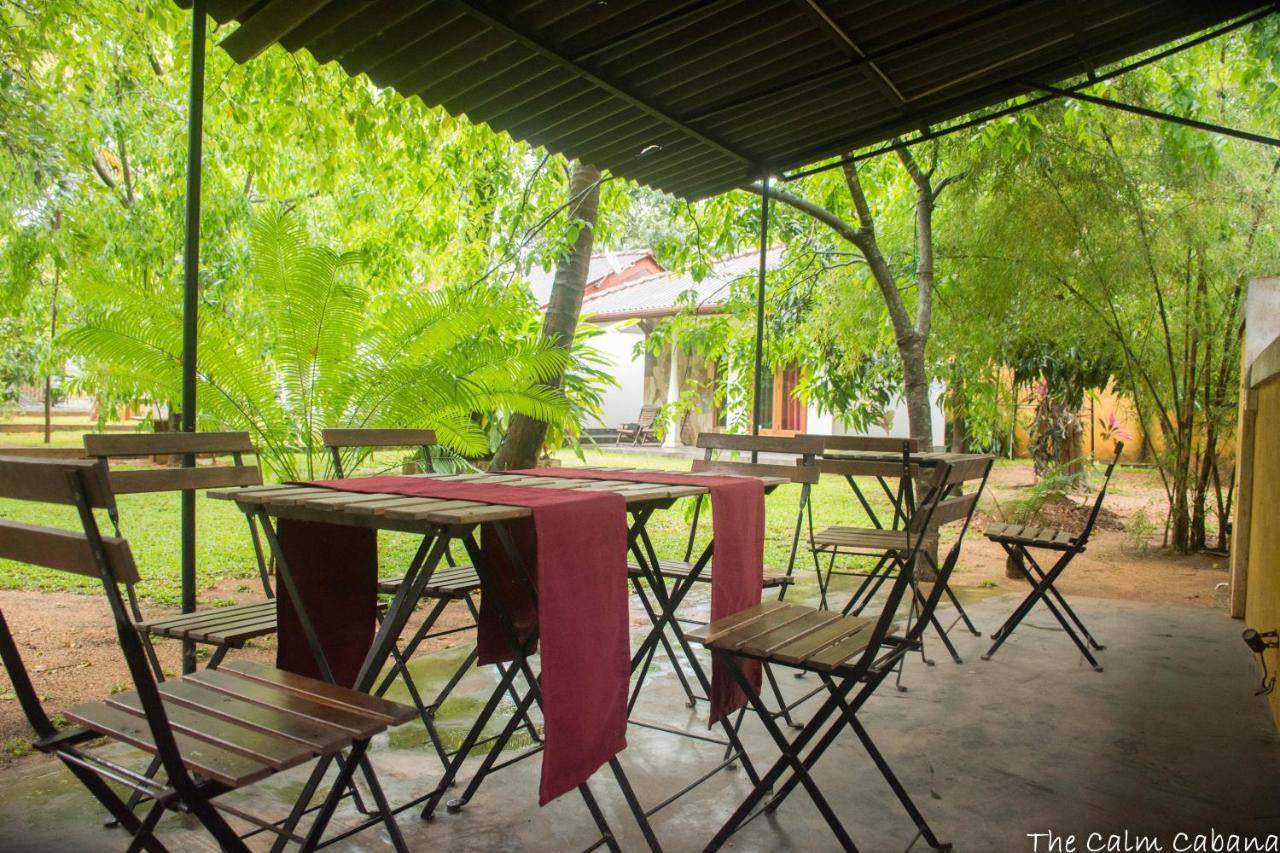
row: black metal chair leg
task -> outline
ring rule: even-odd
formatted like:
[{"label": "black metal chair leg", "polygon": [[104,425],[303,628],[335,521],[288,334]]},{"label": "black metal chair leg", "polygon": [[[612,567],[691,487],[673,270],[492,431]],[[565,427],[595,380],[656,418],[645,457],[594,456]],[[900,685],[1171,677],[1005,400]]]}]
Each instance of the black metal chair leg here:
[{"label": "black metal chair leg", "polygon": [[427,800],[420,815],[423,820],[432,820],[434,811],[444,793],[453,783],[463,763],[478,740],[483,729],[500,703],[518,669],[509,665],[500,677],[500,684],[491,694],[484,707],[446,768],[442,778]]},{"label": "black metal chair leg", "polygon": [[780,689],[780,687],[770,666],[767,663],[762,665],[763,672],[770,685],[779,706],[779,714],[790,728],[797,729],[802,728],[792,718],[786,701]]},{"label": "black metal chair leg", "polygon": [[[1007,545],[1006,549],[1014,558],[1015,564],[1033,585],[1033,589],[1000,629],[993,636],[996,640],[982,659],[989,660],[1025,617],[1038,601],[1043,602],[1095,671],[1102,671],[1102,668],[1051,598],[1047,597],[1049,592],[1054,591],[1054,584],[1077,552],[1066,552],[1048,572],[1044,572],[1023,548],[1018,553]],[[1024,557],[1034,565],[1041,577],[1038,581],[1025,564]]]},{"label": "black metal chair leg", "polygon": [[166,808],[159,802],[155,802],[141,824],[138,831],[131,840],[126,853],[137,853],[145,848],[148,840],[152,835],[159,820]]},{"label": "black metal chair leg", "polygon": [[[854,713],[842,699],[839,699],[841,714],[847,722],[882,775],[929,845],[935,850],[951,850],[951,844],[940,842],[907,792]],[[828,683],[829,689],[834,690],[834,684],[830,683],[829,677],[824,677],[824,681]]]},{"label": "black metal chair leg", "polygon": [[621,848],[608,822],[588,786],[585,782],[577,788],[607,848],[613,853],[621,853]]},{"label": "black metal chair leg", "polygon": [[223,817],[207,800],[197,800],[187,804],[191,811],[226,853],[248,853],[249,849],[230,826]]},{"label": "black metal chair leg", "polygon": [[481,764],[460,796],[447,802],[445,807],[449,813],[456,813],[462,810],[474,795],[485,777],[490,771],[498,756],[503,750],[520,724],[521,719],[527,715],[535,699],[535,692],[530,690],[523,697],[515,712],[505,725],[498,738],[492,743]]},{"label": "black metal chair leg", "polygon": [[[1104,646],[1098,643],[1088,630],[1081,619],[1069,605],[1063,595],[1059,592],[1054,584],[1050,583],[1047,590],[1048,594],[1066,614],[1095,650],[1104,650]],[[1028,556],[1032,566],[1041,581],[1049,580],[1047,575],[1035,560]]]},{"label": "black metal chair leg", "polygon": [[935,614],[931,614],[930,619],[930,623],[937,633],[945,648],[956,664],[962,664],[963,660],[948,637],[948,633]]},{"label": "black metal chair leg", "polygon": [[[686,695],[686,707],[692,708],[696,706],[697,699],[680,664],[664,628],[657,632],[658,639]],[[637,701],[642,687],[657,651],[657,643],[651,645],[641,668],[639,677],[633,689],[628,705],[628,716],[632,711]],[[660,620],[665,624],[671,617],[666,615],[660,616],[643,590],[640,578],[634,578],[633,586],[652,624],[656,625]]]},{"label": "black metal chair leg", "polygon": [[392,669],[383,679],[375,691],[375,695],[382,696],[397,676],[407,676],[407,662],[413,655],[437,620],[449,603],[449,599],[439,599],[405,647],[400,649],[398,643],[394,642],[390,645],[390,654],[394,661]]},{"label": "black metal chair leg", "polygon": [[462,663],[454,672],[436,697],[432,704],[433,709],[437,710],[441,707],[469,670],[474,666],[478,656],[478,646],[472,645]]},{"label": "black metal chair leg", "polygon": [[[146,796],[141,790],[134,789],[124,805],[132,813]],[[159,756],[153,756],[144,774],[148,779],[153,779],[163,763]],[[119,827],[120,823],[113,814],[104,819],[104,827],[111,828]]]},{"label": "black metal chair leg", "polygon": [[349,785],[353,785],[355,771],[363,758],[368,744],[367,740],[354,741],[347,761],[339,763],[339,771],[333,785],[324,800],[301,846],[302,853],[308,853],[317,847],[343,793]]},{"label": "black metal chair leg", "polygon": [[[741,728],[747,709],[743,705],[734,716],[734,721],[732,725],[733,730],[736,736],[740,739]],[[734,753],[734,744],[730,742],[725,745],[723,757],[727,761]],[[734,765],[729,763],[725,769],[732,769]]]},{"label": "black metal chair leg", "polygon": [[[443,766],[448,763],[447,753],[431,718],[431,711],[425,703],[409,671],[407,662],[393,643],[390,653],[394,661],[393,670],[398,673],[417,712],[430,742]],[[385,681],[374,694],[378,696],[384,695],[390,684]]]},{"label": "black metal chair leg", "polygon": [[793,741],[788,741],[770,715],[733,656],[723,655],[735,680],[744,691],[766,729],[782,753],[773,766],[731,818],[721,829],[705,849],[713,852],[725,843],[767,791],[768,787],[789,766],[827,822],[843,849],[856,852],[856,847],[799,756],[806,742],[827,720],[837,705],[830,699]]},{"label": "black metal chair leg", "polygon": [[1058,622],[1062,628],[1094,670],[1100,672],[1104,669],[1097,661],[1089,650],[1085,643],[1076,632],[1060,610],[1050,597],[1044,595],[1042,602]]},{"label": "black metal chair leg", "polygon": [[[132,835],[139,834],[142,824],[136,815],[105,782],[102,778],[88,769],[63,757],[63,763],[81,782],[85,787],[114,818],[116,823]],[[142,846],[151,853],[164,853],[168,849],[153,836],[149,836]]]},{"label": "black metal chair leg", "polygon": [[1013,632],[1044,592],[1042,584],[1037,582],[1025,565],[1022,555],[1005,544],[1005,549],[1013,559],[1016,567],[1022,572],[1025,579],[1032,585],[1032,590],[1028,594],[996,631],[992,633],[993,643],[987,653],[982,656],[982,660],[989,660]]},{"label": "black metal chair leg", "polygon": [[305,813],[334,757],[326,755],[321,758],[313,769],[289,814],[281,826],[275,842],[271,848],[271,853],[282,853],[293,836],[299,822]]},{"label": "black metal chair leg", "polygon": [[842,615],[860,615],[864,609],[868,606],[888,578],[889,574],[893,567],[891,555],[883,555],[878,558],[877,562],[863,577],[862,581],[842,611]]},{"label": "black metal chair leg", "polygon": [[662,848],[640,803],[619,761],[615,755],[608,763],[627,804],[649,848],[652,853],[661,853]]},{"label": "black metal chair leg", "polygon": [[[458,669],[437,698],[435,705],[438,707],[456,686],[472,663],[478,658],[478,645]],[[531,718],[525,716],[523,720],[524,727],[533,742],[541,742],[542,738]],[[470,594],[463,596],[473,620],[478,626],[479,620],[479,613]],[[520,697],[516,692],[513,684],[508,686],[508,694],[517,707],[520,703]],[[505,676],[505,664],[497,661],[494,665],[501,677]]]},{"label": "black metal chair leg", "polygon": [[206,665],[206,669],[215,670],[229,651],[230,646],[226,645],[217,646]]},{"label": "black metal chair leg", "polygon": [[382,818],[393,847],[399,853],[408,853],[408,849],[393,812],[387,800],[384,792],[366,752],[359,760],[361,772],[364,776],[378,811]]},{"label": "black metal chair leg", "polygon": [[982,636],[981,632],[977,630],[974,624],[963,607],[959,599],[947,583],[944,587],[944,593],[971,634],[975,636]]}]

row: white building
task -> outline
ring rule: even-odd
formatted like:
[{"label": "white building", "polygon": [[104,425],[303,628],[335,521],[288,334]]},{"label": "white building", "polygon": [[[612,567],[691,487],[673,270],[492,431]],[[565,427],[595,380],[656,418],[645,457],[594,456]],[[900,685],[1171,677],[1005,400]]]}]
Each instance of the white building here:
[{"label": "white building", "polygon": [[[642,407],[670,405],[691,389],[700,409],[687,417],[680,431],[668,430],[666,444],[692,444],[700,431],[722,429],[728,414],[716,410],[713,393],[717,365],[703,354],[665,345],[656,355],[640,344],[665,320],[686,310],[691,300],[699,314],[719,313],[735,279],[756,277],[759,252],[753,251],[716,261],[709,276],[697,282],[688,274],[669,272],[656,262],[651,252],[639,250],[592,256],[581,315],[605,331],[591,343],[613,362],[618,386],[605,393],[601,426],[609,428],[637,421]],[[836,417],[796,398],[793,392],[800,378],[798,368],[780,369],[764,383],[764,410],[760,433],[779,435],[802,433],[847,434]],[[905,404],[897,404],[883,434],[904,437],[909,433]],[[553,273],[535,273],[530,282],[535,298],[545,306],[552,286]],[[944,421],[940,405],[941,383],[934,388],[933,443],[942,446]],[[781,262],[782,249],[772,249],[767,260],[772,269]]]}]

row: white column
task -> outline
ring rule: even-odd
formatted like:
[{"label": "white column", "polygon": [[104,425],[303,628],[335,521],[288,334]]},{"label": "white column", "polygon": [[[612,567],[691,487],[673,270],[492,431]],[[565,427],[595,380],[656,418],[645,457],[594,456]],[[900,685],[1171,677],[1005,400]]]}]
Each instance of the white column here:
[{"label": "white column", "polygon": [[[669,376],[666,404],[670,405],[679,401],[680,395],[678,362],[679,364],[679,356],[678,342],[674,333],[670,336],[670,353]],[[663,444],[667,448],[677,448],[682,446],[680,423],[670,423]]]}]

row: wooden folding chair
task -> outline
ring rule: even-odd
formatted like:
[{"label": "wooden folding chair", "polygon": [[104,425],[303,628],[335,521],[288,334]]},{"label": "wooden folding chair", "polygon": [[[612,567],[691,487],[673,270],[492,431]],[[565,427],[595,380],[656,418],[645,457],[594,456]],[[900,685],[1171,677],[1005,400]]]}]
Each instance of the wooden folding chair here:
[{"label": "wooden folding chair", "polygon": [[[692,461],[692,471],[719,474],[784,477],[801,487],[797,517],[793,533],[788,564],[784,571],[765,569],[762,583],[765,590],[777,589],[780,601],[792,583],[796,558],[805,518],[808,512],[809,531],[812,536],[811,489],[818,479],[817,458],[823,447],[821,437],[774,437],[702,432],[697,439],[697,446],[705,451],[704,459]],[[683,560],[663,560],[652,554],[645,555],[648,562],[656,566],[656,572],[647,572],[637,559],[628,563],[628,571],[634,590],[655,625],[669,625],[677,630],[676,641],[684,644],[678,633],[679,623],[692,621],[676,617],[676,611],[695,583],[712,583],[711,565],[692,559],[704,496],[695,498],[694,513]],[[698,699],[682,670],[677,653],[664,629],[659,630],[660,643],[686,694],[688,707],[693,707]],[[716,458],[720,452],[750,452],[757,458],[759,453],[777,453],[787,457],[784,462],[768,463]],[[647,672],[659,644],[653,644],[633,689],[630,706],[634,708]],[[795,703],[788,706],[769,671],[769,676],[780,708],[775,713],[794,726],[789,713]],[[664,590],[654,590],[655,580],[664,583]],[[646,585],[657,600],[651,602]]]},{"label": "wooden folding chair", "polygon": [[[1037,602],[1043,602],[1095,671],[1103,670],[1089,649],[1101,651],[1105,647],[1098,643],[1055,585],[1072,560],[1085,550],[1097,520],[1114,470],[1123,449],[1123,442],[1117,442],[1114,456],[1106,468],[1103,482],[1083,530],[1077,533],[1033,526],[998,523],[989,526],[985,532],[986,537],[1004,548],[1013,563],[1032,586],[1031,591],[993,635],[994,642],[982,659],[989,660],[1023,620]],[[1059,554],[1051,569],[1045,571],[1030,553],[1033,548]]]},{"label": "wooden folding chair", "polygon": [[[120,587],[136,583],[139,576],[127,539],[101,535],[93,509],[115,509],[104,461],[0,458],[0,498],[76,508],[81,529],[71,530],[0,520],[0,557],[101,579],[134,689],[63,712],[70,725],[60,730],[50,720],[0,612],[0,656],[42,752],[57,756],[133,837],[129,850],[166,851],[155,830],[166,809],[194,815],[225,851],[249,850],[224,817],[224,811],[254,826],[250,833],[276,832],[278,851],[290,841],[301,841],[301,850],[317,848],[340,800],[349,795],[354,772],[360,769],[378,809],[360,828],[383,823],[396,850],[407,849],[366,753],[370,738],[414,717],[413,708],[244,660],[161,683],[152,673],[140,632]],[[214,799],[274,773],[319,760],[285,819],[272,822]],[[165,772],[163,782],[135,770],[84,745],[99,736],[129,744],[157,757]],[[140,819],[108,783],[115,783],[151,799],[151,809]],[[336,759],[340,771],[318,808],[310,805],[329,767]],[[311,810],[317,813],[305,836],[297,835],[300,819]]]},{"label": "wooden folding chair", "polygon": [[[401,680],[422,721],[430,742],[443,764],[448,767],[450,755],[435,725],[435,714],[476,660],[477,648],[473,648],[429,705],[423,698],[406,664],[424,641],[473,629],[479,616],[475,598],[482,586],[473,565],[457,565],[450,551],[445,551],[446,568],[437,569],[428,581],[414,606],[423,601],[433,601],[431,609],[406,646],[392,645],[392,668],[373,690],[374,696],[383,696],[397,678]],[[432,447],[438,446],[434,430],[405,428],[329,428],[322,431],[322,441],[330,453],[335,473],[342,480],[375,450],[416,448],[420,449],[423,471],[432,472]],[[450,629],[433,630],[447,608],[452,602],[464,602],[471,617],[471,623]],[[400,574],[379,578],[378,594],[392,596],[399,592],[404,576]],[[536,728],[526,719],[526,730],[535,741],[541,741]],[[499,663],[500,675],[504,667]]]},{"label": "wooden folding chair", "polygon": [[615,443],[620,445],[625,441],[635,446],[642,446],[648,439],[656,440],[656,424],[661,408],[657,406],[643,406],[639,413],[637,422],[624,424],[619,427]]},{"label": "wooden folding chair", "polygon": [[[799,784],[804,787],[844,850],[857,850],[848,830],[809,772],[846,726],[851,729],[915,824],[921,837],[934,849],[947,850],[951,845],[940,842],[858,718],[858,711],[909,651],[921,648],[921,634],[931,618],[957,560],[981,487],[957,497],[953,488],[969,481],[984,481],[992,460],[983,458],[952,465],[947,462],[921,474],[931,484],[906,528],[895,532],[895,559],[901,569],[894,576],[878,617],[871,619],[782,602],[768,602],[687,633],[725,661],[781,753],[705,849],[719,850],[738,829],[757,815],[756,806],[772,793],[762,810],[773,812]],[[737,662],[744,657],[817,675],[827,698],[795,736],[788,740]],[[912,568],[925,541],[922,532],[949,522],[962,522],[963,527],[940,568],[939,579],[922,599],[921,611],[901,635],[894,626],[909,588],[917,586]]]},{"label": "wooden folding chair", "polygon": [[[247,432],[200,432],[196,433],[158,433],[122,435],[86,434],[83,439],[87,456],[110,465],[111,461],[190,454],[213,457],[213,464],[184,467],[109,470],[113,495],[170,492],[262,484],[260,467],[245,463],[245,455],[257,455]],[[205,609],[145,621],[132,585],[126,585],[127,598],[137,629],[143,634],[144,648],[159,680],[164,678],[150,641],[155,637],[188,641],[215,647],[206,666],[215,670],[229,650],[241,648],[252,639],[276,633],[276,604],[268,566],[257,528],[251,518],[248,523],[264,599],[250,603]],[[117,536],[122,535],[118,510],[113,504],[107,511]],[[232,465],[219,464],[219,457],[230,457]]]},{"label": "wooden folding chair", "polygon": [[[815,567],[820,566],[818,555],[826,555],[828,559],[825,572],[818,567],[818,580],[823,608],[829,606],[827,599],[832,576],[859,577],[863,579],[851,599],[851,603],[860,600],[880,579],[886,561],[882,550],[855,548],[843,541],[845,531],[898,530],[904,525],[910,511],[913,481],[907,474],[918,475],[918,466],[911,467],[904,457],[918,453],[918,440],[887,437],[824,435],[824,454],[817,464],[822,474],[841,478],[845,481],[871,527],[836,526],[825,528],[810,537],[810,546],[815,554]],[[877,514],[858,477],[872,477],[892,506],[892,517],[885,522]],[[868,571],[836,567],[836,558],[842,554],[879,557],[874,567]],[[892,454],[903,457],[902,463],[885,459],[867,460],[839,457],[840,453],[863,453],[887,456]]]},{"label": "wooden folding chair", "polygon": [[[898,531],[908,524],[915,511],[923,463],[914,450],[919,444],[913,439],[855,436],[827,437],[825,450],[864,452],[873,457],[869,459],[824,458],[818,462],[823,475],[841,476],[847,482],[873,527],[834,526],[823,529],[810,539],[815,553],[825,553],[829,556],[824,589],[828,591],[832,575],[859,576],[862,580],[842,610],[847,615],[859,615],[871,602],[896,567],[892,545]],[[886,529],[854,477],[873,477],[893,507],[893,516]],[[922,532],[923,541],[918,559],[926,561],[936,574],[937,568],[938,533],[936,529]],[[943,590],[957,616],[956,623],[962,622],[975,637],[981,635],[952,589],[947,584]],[[935,613],[932,618],[937,633],[948,653],[957,664],[964,662],[949,637],[952,626],[944,626]],[[842,555],[874,559],[875,563],[869,570],[835,569],[835,560]],[[897,461],[889,461],[889,455],[897,455]],[[890,480],[897,480],[896,486],[890,487]]]}]

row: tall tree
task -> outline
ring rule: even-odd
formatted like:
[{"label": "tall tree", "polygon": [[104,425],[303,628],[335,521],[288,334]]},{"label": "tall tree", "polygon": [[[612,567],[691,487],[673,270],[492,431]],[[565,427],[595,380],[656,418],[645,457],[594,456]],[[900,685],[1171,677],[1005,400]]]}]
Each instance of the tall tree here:
[{"label": "tall tree", "polygon": [[[772,192],[778,200],[815,219],[856,248],[861,255],[880,293],[892,324],[903,376],[903,391],[908,411],[910,435],[924,448],[932,448],[932,410],[930,400],[930,381],[926,352],[932,323],[934,290],[933,214],[939,194],[959,176],[954,175],[934,180],[938,168],[936,150],[933,164],[924,170],[906,145],[899,145],[894,149],[913,186],[915,199],[915,269],[916,305],[914,319],[902,296],[903,286],[881,247],[876,232],[876,220],[856,164],[845,163],[842,172],[855,215],[856,224],[835,211],[806,197],[784,191]],[[758,185],[752,191],[763,191]]]},{"label": "tall tree", "polygon": [[[558,261],[541,334],[542,339],[552,346],[567,353],[571,350],[577,328],[594,242],[594,235],[599,205],[601,174],[598,168],[575,161],[570,174],[568,208],[570,221],[577,224],[577,237],[566,248]],[[547,436],[547,422],[515,414],[491,465],[492,470],[533,467]],[[565,379],[562,371],[546,383],[550,388],[559,389]]]}]

